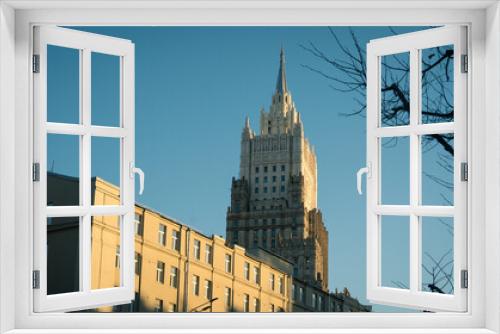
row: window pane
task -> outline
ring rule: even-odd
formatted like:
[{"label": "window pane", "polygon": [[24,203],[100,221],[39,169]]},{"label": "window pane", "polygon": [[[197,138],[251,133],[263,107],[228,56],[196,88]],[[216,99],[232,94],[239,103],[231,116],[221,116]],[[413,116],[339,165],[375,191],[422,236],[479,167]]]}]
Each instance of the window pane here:
[{"label": "window pane", "polygon": [[93,189],[101,188],[105,191],[95,192],[95,197],[92,199],[93,205],[117,205],[121,203],[119,196],[120,196],[120,151],[120,138],[92,137],[92,148],[91,152],[92,158],[91,167],[92,183]]},{"label": "window pane", "polygon": [[409,238],[409,217],[401,216],[385,216],[380,217],[381,229],[380,227],[381,239],[381,286],[409,289],[409,247],[410,243]]},{"label": "window pane", "polygon": [[120,234],[120,216],[94,216],[91,221],[92,231],[91,269],[92,282],[91,289],[99,289],[116,287],[120,286],[121,249]]},{"label": "window pane", "polygon": [[380,113],[380,126],[395,126],[408,125],[410,117],[409,82],[409,52],[405,52],[399,54],[389,55],[381,57],[381,87],[380,104],[381,108]]},{"label": "window pane", "polygon": [[80,204],[80,183],[79,179],[80,161],[80,143],[79,136],[54,134],[47,134],[47,206],[76,206]]},{"label": "window pane", "polygon": [[421,50],[421,58],[422,76],[421,80],[422,95],[421,109],[422,111],[421,120],[422,124],[448,122],[453,122],[454,118],[454,96],[453,92],[454,88],[454,52],[453,45],[447,45]]},{"label": "window pane", "polygon": [[454,201],[453,197],[454,193],[454,161],[453,157],[454,149],[454,134],[437,134],[421,136],[422,166],[422,205],[453,205]]},{"label": "window pane", "polygon": [[92,71],[91,75],[92,79],[91,86],[92,94],[91,109],[91,123],[94,125],[120,127],[120,57],[93,52],[91,57]]},{"label": "window pane", "polygon": [[80,257],[79,246],[79,230],[81,218],[77,217],[56,217],[47,219],[47,295],[80,291],[79,274]]},{"label": "window pane", "polygon": [[381,138],[381,160],[380,164],[381,168],[381,204],[404,205],[409,205],[409,185],[410,181],[409,176],[410,165],[409,148],[409,137],[393,137],[389,138]]},{"label": "window pane", "polygon": [[422,266],[422,290],[438,293],[453,294],[454,290],[454,277],[453,273],[454,265],[454,249],[453,245],[454,225],[454,220],[450,217],[421,217],[421,232],[422,252],[421,256]]},{"label": "window pane", "polygon": [[47,45],[47,122],[53,122],[79,124],[80,120],[80,77],[80,50],[51,45]]}]

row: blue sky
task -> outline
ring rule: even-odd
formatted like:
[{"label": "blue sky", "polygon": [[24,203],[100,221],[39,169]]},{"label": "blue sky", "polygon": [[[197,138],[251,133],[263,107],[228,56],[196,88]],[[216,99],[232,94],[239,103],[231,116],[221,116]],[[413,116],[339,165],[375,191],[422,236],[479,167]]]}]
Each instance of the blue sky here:
[{"label": "blue sky", "polygon": [[[146,172],[146,185],[144,195],[136,197],[139,202],[200,230],[207,234],[224,235],[226,209],[230,202],[231,177],[238,176],[240,139],[245,116],[249,116],[253,129],[257,131],[259,108],[269,107],[275,86],[281,45],[285,48],[288,85],[304,124],[305,133],[316,150],[318,163],[318,201],[329,233],[330,265],[330,289],[348,287],[352,295],[365,303],[365,240],[365,197],[356,193],[355,172],[365,164],[365,119],[359,116],[347,117],[339,115],[357,109],[353,94],[335,91],[329,87],[329,81],[306,69],[302,65],[312,65],[328,70],[327,66],[303,50],[299,45],[313,42],[331,56],[339,53],[326,27],[87,27],[78,29],[132,40],[136,45],[136,164]],[[113,57],[97,55],[93,59],[93,75],[102,79],[92,81],[96,124],[114,124],[117,116],[108,110],[117,110],[116,79],[117,64]],[[383,265],[386,272],[382,280],[408,282],[405,237],[405,226],[384,234],[392,248],[387,249],[388,262],[402,265]],[[113,182],[118,179],[117,169],[109,169],[116,161],[112,143],[96,145],[94,172]],[[52,110],[50,105],[51,85],[49,80],[49,117],[70,117],[65,110],[71,109],[77,98],[71,85],[61,85],[54,93]],[[405,174],[405,141],[400,141],[388,154],[394,180],[403,178]],[[61,147],[49,148],[49,165],[55,172],[74,173],[74,166],[64,158]],[[431,232],[423,231],[427,247],[434,251],[443,252],[444,224],[434,224]],[[360,27],[354,30],[363,46],[371,39],[392,35],[386,27]],[[74,56],[57,53],[49,64],[72,67]],[[387,188],[391,196],[402,197],[405,189],[391,181]],[[78,73],[69,71],[54,74],[53,87],[64,76],[72,78]],[[336,27],[341,40],[349,44],[349,33],[346,27]],[[426,185],[430,197],[440,198],[433,182]],[[415,30],[410,28],[395,28],[399,33]],[[377,311],[393,310],[387,307],[376,307]],[[432,163],[429,168],[441,172]]]}]

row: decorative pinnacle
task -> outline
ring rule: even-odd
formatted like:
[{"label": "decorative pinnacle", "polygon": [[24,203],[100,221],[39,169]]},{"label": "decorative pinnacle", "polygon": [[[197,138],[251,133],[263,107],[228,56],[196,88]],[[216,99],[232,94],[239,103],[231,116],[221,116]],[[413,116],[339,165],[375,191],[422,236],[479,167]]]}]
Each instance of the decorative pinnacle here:
[{"label": "decorative pinnacle", "polygon": [[280,54],[280,65],[277,80],[276,88],[276,92],[282,94],[286,92],[287,92],[286,74],[285,69],[285,59],[284,50],[282,46]]}]

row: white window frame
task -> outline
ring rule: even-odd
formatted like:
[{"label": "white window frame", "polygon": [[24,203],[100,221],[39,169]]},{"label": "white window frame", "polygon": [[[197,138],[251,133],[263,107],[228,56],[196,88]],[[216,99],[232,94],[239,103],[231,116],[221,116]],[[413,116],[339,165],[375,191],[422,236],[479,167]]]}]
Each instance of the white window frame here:
[{"label": "white window frame", "polygon": [[[461,287],[461,270],[467,270],[467,181],[461,180],[461,163],[467,163],[467,83],[470,72],[462,74],[463,63],[462,55],[467,55],[467,27],[451,26],[372,40],[367,46],[367,161],[369,170],[367,178],[367,297],[371,302],[399,306],[408,306],[429,311],[440,310],[464,312],[467,308],[467,289]],[[454,51],[453,80],[454,118],[453,122],[422,124],[420,115],[421,107],[421,50],[445,45],[453,45]],[[454,290],[452,294],[443,294],[421,291],[422,266],[421,261],[422,245],[422,217],[453,217],[453,274]],[[422,164],[421,136],[431,134],[454,133],[454,145],[453,206],[423,205],[421,201],[423,195],[421,190]],[[381,113],[380,101],[382,57],[402,53],[409,53],[410,117],[409,124],[404,126],[382,126],[380,117]],[[383,216],[402,216],[402,223],[408,223],[409,229],[409,289],[404,289],[381,286],[382,269],[381,258]],[[383,165],[381,158],[381,144],[382,138],[409,137],[409,203],[405,205],[392,205],[392,203],[382,203],[381,177]]]},{"label": "white window frame", "polygon": [[[234,328],[233,332],[248,332],[249,328],[259,332],[257,328],[278,329],[293,329],[294,333],[329,332],[336,333],[345,332],[342,328],[352,328],[359,333],[385,333],[389,331],[401,333],[500,333],[500,327],[500,269],[498,255],[500,251],[500,229],[497,223],[500,219],[500,179],[498,172],[500,157],[500,123],[498,117],[499,107],[500,12],[497,2],[488,0],[466,1],[419,1],[415,0],[395,1],[310,1],[222,2],[214,0],[204,2],[202,9],[199,3],[186,1],[184,6],[176,2],[127,1],[121,2],[103,0],[99,2],[83,1],[65,3],[42,0],[36,1],[7,0],[0,3],[0,125],[0,185],[0,334],[13,330],[17,333],[46,333],[48,329],[63,329],[67,333],[110,333],[104,328],[129,329],[129,333],[142,333],[145,327],[163,329],[177,327],[206,333],[209,329]],[[31,192],[32,121],[31,116],[30,36],[32,24],[147,25],[387,25],[412,25],[465,24],[471,25],[471,84],[468,123],[470,159],[469,220],[474,223],[469,227],[468,253],[472,265],[468,293],[468,310],[465,314],[449,313],[421,314],[307,314],[303,313],[257,314],[173,314],[165,315],[123,314],[33,314],[31,282],[32,258],[32,208],[26,200]]]},{"label": "white window frame", "polygon": [[[134,174],[128,171],[134,163],[134,90],[134,45],[127,40],[51,26],[35,26],[33,30],[33,53],[38,55],[40,60],[39,73],[33,76],[33,129],[34,133],[33,160],[39,167],[39,181],[33,183],[33,231],[34,244],[33,269],[39,272],[39,288],[34,290],[34,308],[37,312],[78,310],[95,307],[107,303],[111,305],[127,303],[133,299],[133,277],[132,273],[133,249],[133,228],[132,223],[134,211]],[[47,228],[46,219],[52,217],[79,217],[79,291],[48,295],[46,250],[47,244]],[[47,100],[47,61],[49,45],[70,48],[79,52],[79,87],[80,93],[79,108],[80,120],[79,124],[54,123],[48,121]],[[79,136],[79,204],[72,206],[47,206],[47,137],[52,134],[61,134]],[[91,286],[91,246],[92,216],[118,215],[120,223],[120,287],[93,290]],[[91,123],[91,59],[92,51],[120,57],[120,125],[116,127],[96,126]],[[91,139],[102,137],[116,138],[120,140],[120,194],[121,202],[117,205],[93,205],[91,198]]]}]

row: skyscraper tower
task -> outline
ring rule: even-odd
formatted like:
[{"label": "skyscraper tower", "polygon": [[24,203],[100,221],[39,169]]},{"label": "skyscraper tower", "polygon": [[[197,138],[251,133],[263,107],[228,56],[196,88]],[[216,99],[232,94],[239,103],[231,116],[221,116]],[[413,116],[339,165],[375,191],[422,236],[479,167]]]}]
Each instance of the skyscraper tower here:
[{"label": "skyscraper tower", "polygon": [[284,52],[282,48],[276,87],[269,111],[260,110],[260,131],[258,135],[251,129],[249,117],[246,118],[241,138],[240,170],[238,179],[233,178],[231,190],[231,205],[227,210],[226,239],[231,244],[238,244],[248,249],[263,248],[287,259],[294,264],[294,277],[324,289],[328,289],[328,233],[323,223],[322,215],[317,206],[317,171],[316,156],[313,148],[304,134],[303,125],[287,85]]}]

